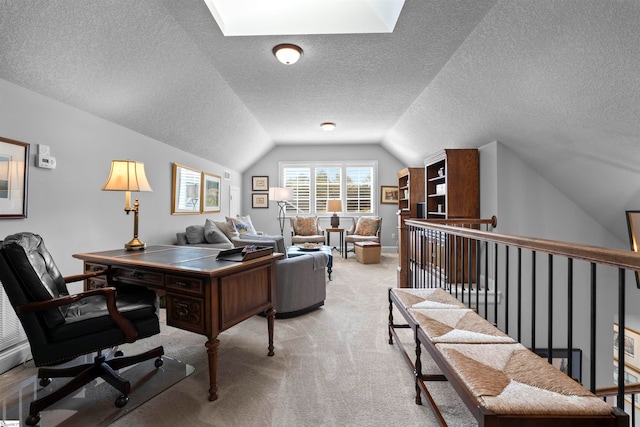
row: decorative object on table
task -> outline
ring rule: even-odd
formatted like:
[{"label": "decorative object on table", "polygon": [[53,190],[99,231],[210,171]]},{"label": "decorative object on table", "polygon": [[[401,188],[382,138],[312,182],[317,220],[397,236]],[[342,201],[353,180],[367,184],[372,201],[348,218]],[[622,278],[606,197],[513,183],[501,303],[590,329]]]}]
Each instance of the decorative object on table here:
[{"label": "decorative object on table", "polygon": [[252,191],[269,191],[269,177],[267,176],[252,176]]},{"label": "decorative object on table", "polygon": [[283,237],[284,222],[286,214],[285,212],[285,208],[287,201],[292,199],[293,195],[293,189],[284,187],[270,187],[269,190],[269,201],[275,201],[279,207],[278,219],[280,227],[280,233]]},{"label": "decorative object on table", "polygon": [[204,172],[202,172],[202,181],[201,185],[202,191],[202,213],[213,213],[221,211],[220,203],[221,195],[221,177],[217,175]]},{"label": "decorative object on table", "polygon": [[0,218],[27,218],[27,200],[29,168],[29,160],[30,144],[18,141],[0,137]]},{"label": "decorative object on table", "polygon": [[337,212],[342,212],[342,204],[341,200],[336,199],[332,200],[328,200],[327,205],[327,212],[333,212],[330,222],[332,228],[338,228],[340,224],[340,220],[338,216],[337,217]]},{"label": "decorative object on table", "polygon": [[262,257],[267,256],[273,254],[273,247],[266,247],[250,245],[249,246],[239,247],[227,250],[224,250],[219,253],[216,258],[219,260],[224,260],[229,261],[240,262]]},{"label": "decorative object on table", "polygon": [[252,208],[268,208],[268,203],[269,199],[267,194],[263,193],[252,193]]},{"label": "decorative object on table", "polygon": [[298,245],[299,249],[303,251],[318,251],[324,245],[312,243],[307,242],[300,245]]},{"label": "decorative object on table", "polygon": [[124,210],[128,215],[132,210],[134,213],[134,222],[133,239],[124,245],[125,249],[130,250],[140,250],[145,248],[146,244],[138,238],[139,202],[136,198],[132,208],[130,204],[131,192],[140,192],[144,191],[151,192],[152,190],[147,180],[144,167],[145,163],[127,160],[113,160],[111,166],[110,174],[102,189],[104,191],[125,191],[125,206]]},{"label": "decorative object on table", "polygon": [[[636,210],[626,210],[626,216],[628,228],[631,250],[635,252],[640,252],[640,211]],[[637,287],[640,288],[640,272],[636,271],[635,274]]]},{"label": "decorative object on table", "polygon": [[176,163],[173,163],[173,170],[172,208],[171,214],[197,214],[201,213],[201,196],[200,189],[202,178],[202,172]]},{"label": "decorative object on table", "polygon": [[399,191],[397,186],[381,186],[380,195],[380,203],[385,204],[397,204],[399,199]]}]

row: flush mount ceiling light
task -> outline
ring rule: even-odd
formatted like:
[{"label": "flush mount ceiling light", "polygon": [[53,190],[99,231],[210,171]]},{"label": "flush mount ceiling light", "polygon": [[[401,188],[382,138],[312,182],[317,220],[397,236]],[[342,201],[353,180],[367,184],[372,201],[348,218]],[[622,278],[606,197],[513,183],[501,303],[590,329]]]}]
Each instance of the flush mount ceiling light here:
[{"label": "flush mount ceiling light", "polygon": [[291,44],[281,44],[273,47],[273,53],[280,62],[284,64],[289,65],[296,63],[300,58],[303,54],[303,50],[298,46]]},{"label": "flush mount ceiling light", "polygon": [[253,36],[278,35],[323,34],[389,33],[393,32],[404,4],[405,0],[269,0],[204,0],[224,36]]},{"label": "flush mount ceiling light", "polygon": [[336,124],[332,122],[325,122],[320,125],[321,129],[327,132],[334,130],[336,126]]}]

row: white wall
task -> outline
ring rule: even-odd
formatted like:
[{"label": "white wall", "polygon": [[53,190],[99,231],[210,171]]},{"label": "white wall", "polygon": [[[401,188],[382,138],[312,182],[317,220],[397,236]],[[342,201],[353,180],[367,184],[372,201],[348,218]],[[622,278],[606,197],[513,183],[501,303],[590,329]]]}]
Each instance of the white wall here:
[{"label": "white wall", "polygon": [[[497,233],[510,234],[618,249],[628,249],[628,242],[622,242],[589,216],[569,198],[514,154],[512,150],[496,141],[480,148],[481,192],[481,213],[484,218],[495,214],[498,218]],[[597,299],[598,313],[597,323],[599,378],[599,385],[611,380],[607,370],[602,368],[612,364],[612,325],[617,308],[617,272],[614,268],[601,267],[597,271],[598,293]],[[574,313],[579,319],[574,325],[574,345],[586,351],[588,347],[589,302],[588,295],[589,276],[588,263],[577,261],[574,265]],[[537,254],[537,316],[543,327],[536,330],[536,347],[547,348],[547,331],[546,318],[548,310],[541,302],[547,300],[547,254]],[[567,292],[554,291],[553,315],[554,347],[565,348],[567,344],[556,340],[566,332]],[[531,257],[530,251],[523,251],[523,311],[530,313],[530,281]],[[629,314],[637,313],[640,300],[640,290],[635,289],[635,280],[630,273],[627,277],[627,299],[626,306]],[[555,256],[554,263],[554,290],[566,289],[567,277],[566,260]],[[510,278],[512,286],[516,283],[516,252],[510,251]],[[509,334],[515,334],[515,294],[512,290]],[[530,325],[523,324],[523,343],[528,344]],[[588,355],[583,353],[583,379],[587,379]],[[626,221],[623,211],[619,213],[620,221]],[[504,255],[501,251],[499,265],[503,265]],[[504,270],[499,270],[499,275],[504,281]]]},{"label": "white wall", "polygon": [[[111,159],[130,159],[144,162],[147,175],[153,192],[131,194],[140,199],[139,237],[148,244],[174,244],[176,232],[184,230],[187,225],[204,223],[206,215],[171,215],[172,163],[176,162],[193,168],[222,176],[225,168],[221,165],[202,159],[122,127],[0,79],[0,136],[32,144],[31,151],[28,197],[28,217],[24,219],[0,219],[0,239],[18,231],[31,231],[42,235],[63,276],[82,272],[82,263],[72,258],[73,253],[119,248],[133,236],[133,214],[124,214],[124,193],[100,191],[109,174]],[[58,165],[54,171],[34,167],[36,144],[49,145]],[[222,180],[221,214],[207,215],[219,219],[228,213],[229,185],[242,186],[242,174],[231,170],[231,180]],[[81,290],[78,284],[72,291]]]},{"label": "white wall", "polygon": [[[279,225],[277,220],[278,208],[275,202],[270,202],[269,209],[251,209],[251,182],[252,176],[268,176],[270,187],[280,186],[278,165],[279,161],[319,161],[378,160],[378,181],[376,185],[376,197],[378,201],[378,215],[383,216],[381,242],[382,246],[397,246],[397,204],[379,204],[379,192],[380,186],[397,186],[397,172],[405,166],[385,149],[375,143],[365,145],[345,145],[277,146],[244,173],[242,188],[248,189],[243,194],[244,215],[250,214],[256,228],[270,234],[280,234]],[[351,227],[352,219],[343,216],[340,223],[341,227],[346,228]],[[284,233],[286,240],[291,234],[289,219],[286,219]],[[320,219],[322,228],[329,227],[329,216]],[[331,235],[332,239],[337,239],[337,235]]]}]

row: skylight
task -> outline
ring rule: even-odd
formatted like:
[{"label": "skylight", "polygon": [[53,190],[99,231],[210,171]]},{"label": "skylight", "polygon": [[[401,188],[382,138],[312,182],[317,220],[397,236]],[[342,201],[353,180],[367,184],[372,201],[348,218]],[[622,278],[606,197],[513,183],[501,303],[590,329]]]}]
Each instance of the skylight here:
[{"label": "skylight", "polygon": [[405,0],[240,0],[204,0],[222,32],[226,36],[294,35],[299,34],[339,34],[362,33],[388,33],[393,32]]}]

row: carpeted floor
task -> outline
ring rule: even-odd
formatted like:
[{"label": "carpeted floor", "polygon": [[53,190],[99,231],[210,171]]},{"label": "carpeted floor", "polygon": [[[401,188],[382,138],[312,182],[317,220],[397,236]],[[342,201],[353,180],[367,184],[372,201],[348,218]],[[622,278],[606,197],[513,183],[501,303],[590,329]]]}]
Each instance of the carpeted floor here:
[{"label": "carpeted floor", "polygon": [[[267,319],[256,316],[220,334],[218,381],[219,399],[213,403],[207,400],[208,381],[205,337],[164,326],[161,335],[145,340],[150,347],[162,342],[168,355],[196,367],[196,372],[114,423],[114,426],[144,425],[165,426],[185,425],[194,426],[415,426],[436,425],[436,421],[427,406],[419,406],[414,403],[413,376],[398,349],[388,344],[387,322],[388,316],[387,288],[396,286],[397,254],[383,253],[380,264],[359,264],[352,253],[346,261],[335,252],[332,279],[327,285],[327,298],[324,307],[299,317],[275,320],[275,356],[267,357]],[[478,425],[447,383],[434,383],[435,397],[450,425],[459,427]]]},{"label": "carpeted floor", "polygon": [[[208,367],[205,346],[205,337],[167,326],[163,323],[161,334],[135,343],[145,349],[163,344],[167,356],[196,367],[195,372],[114,422],[113,426],[245,426],[433,426],[436,422],[428,407],[415,405],[413,375],[397,347],[389,345],[387,328],[388,310],[387,288],[396,286],[397,253],[383,253],[380,264],[359,264],[352,253],[346,261],[335,252],[332,279],[327,284],[327,299],[323,307],[305,315],[288,319],[277,319],[275,325],[275,356],[267,357],[267,327],[265,318],[256,316],[219,335],[218,401],[208,402]],[[453,427],[478,425],[447,383],[434,383],[432,390],[446,420]],[[433,364],[423,359],[424,372],[433,372]]]}]

